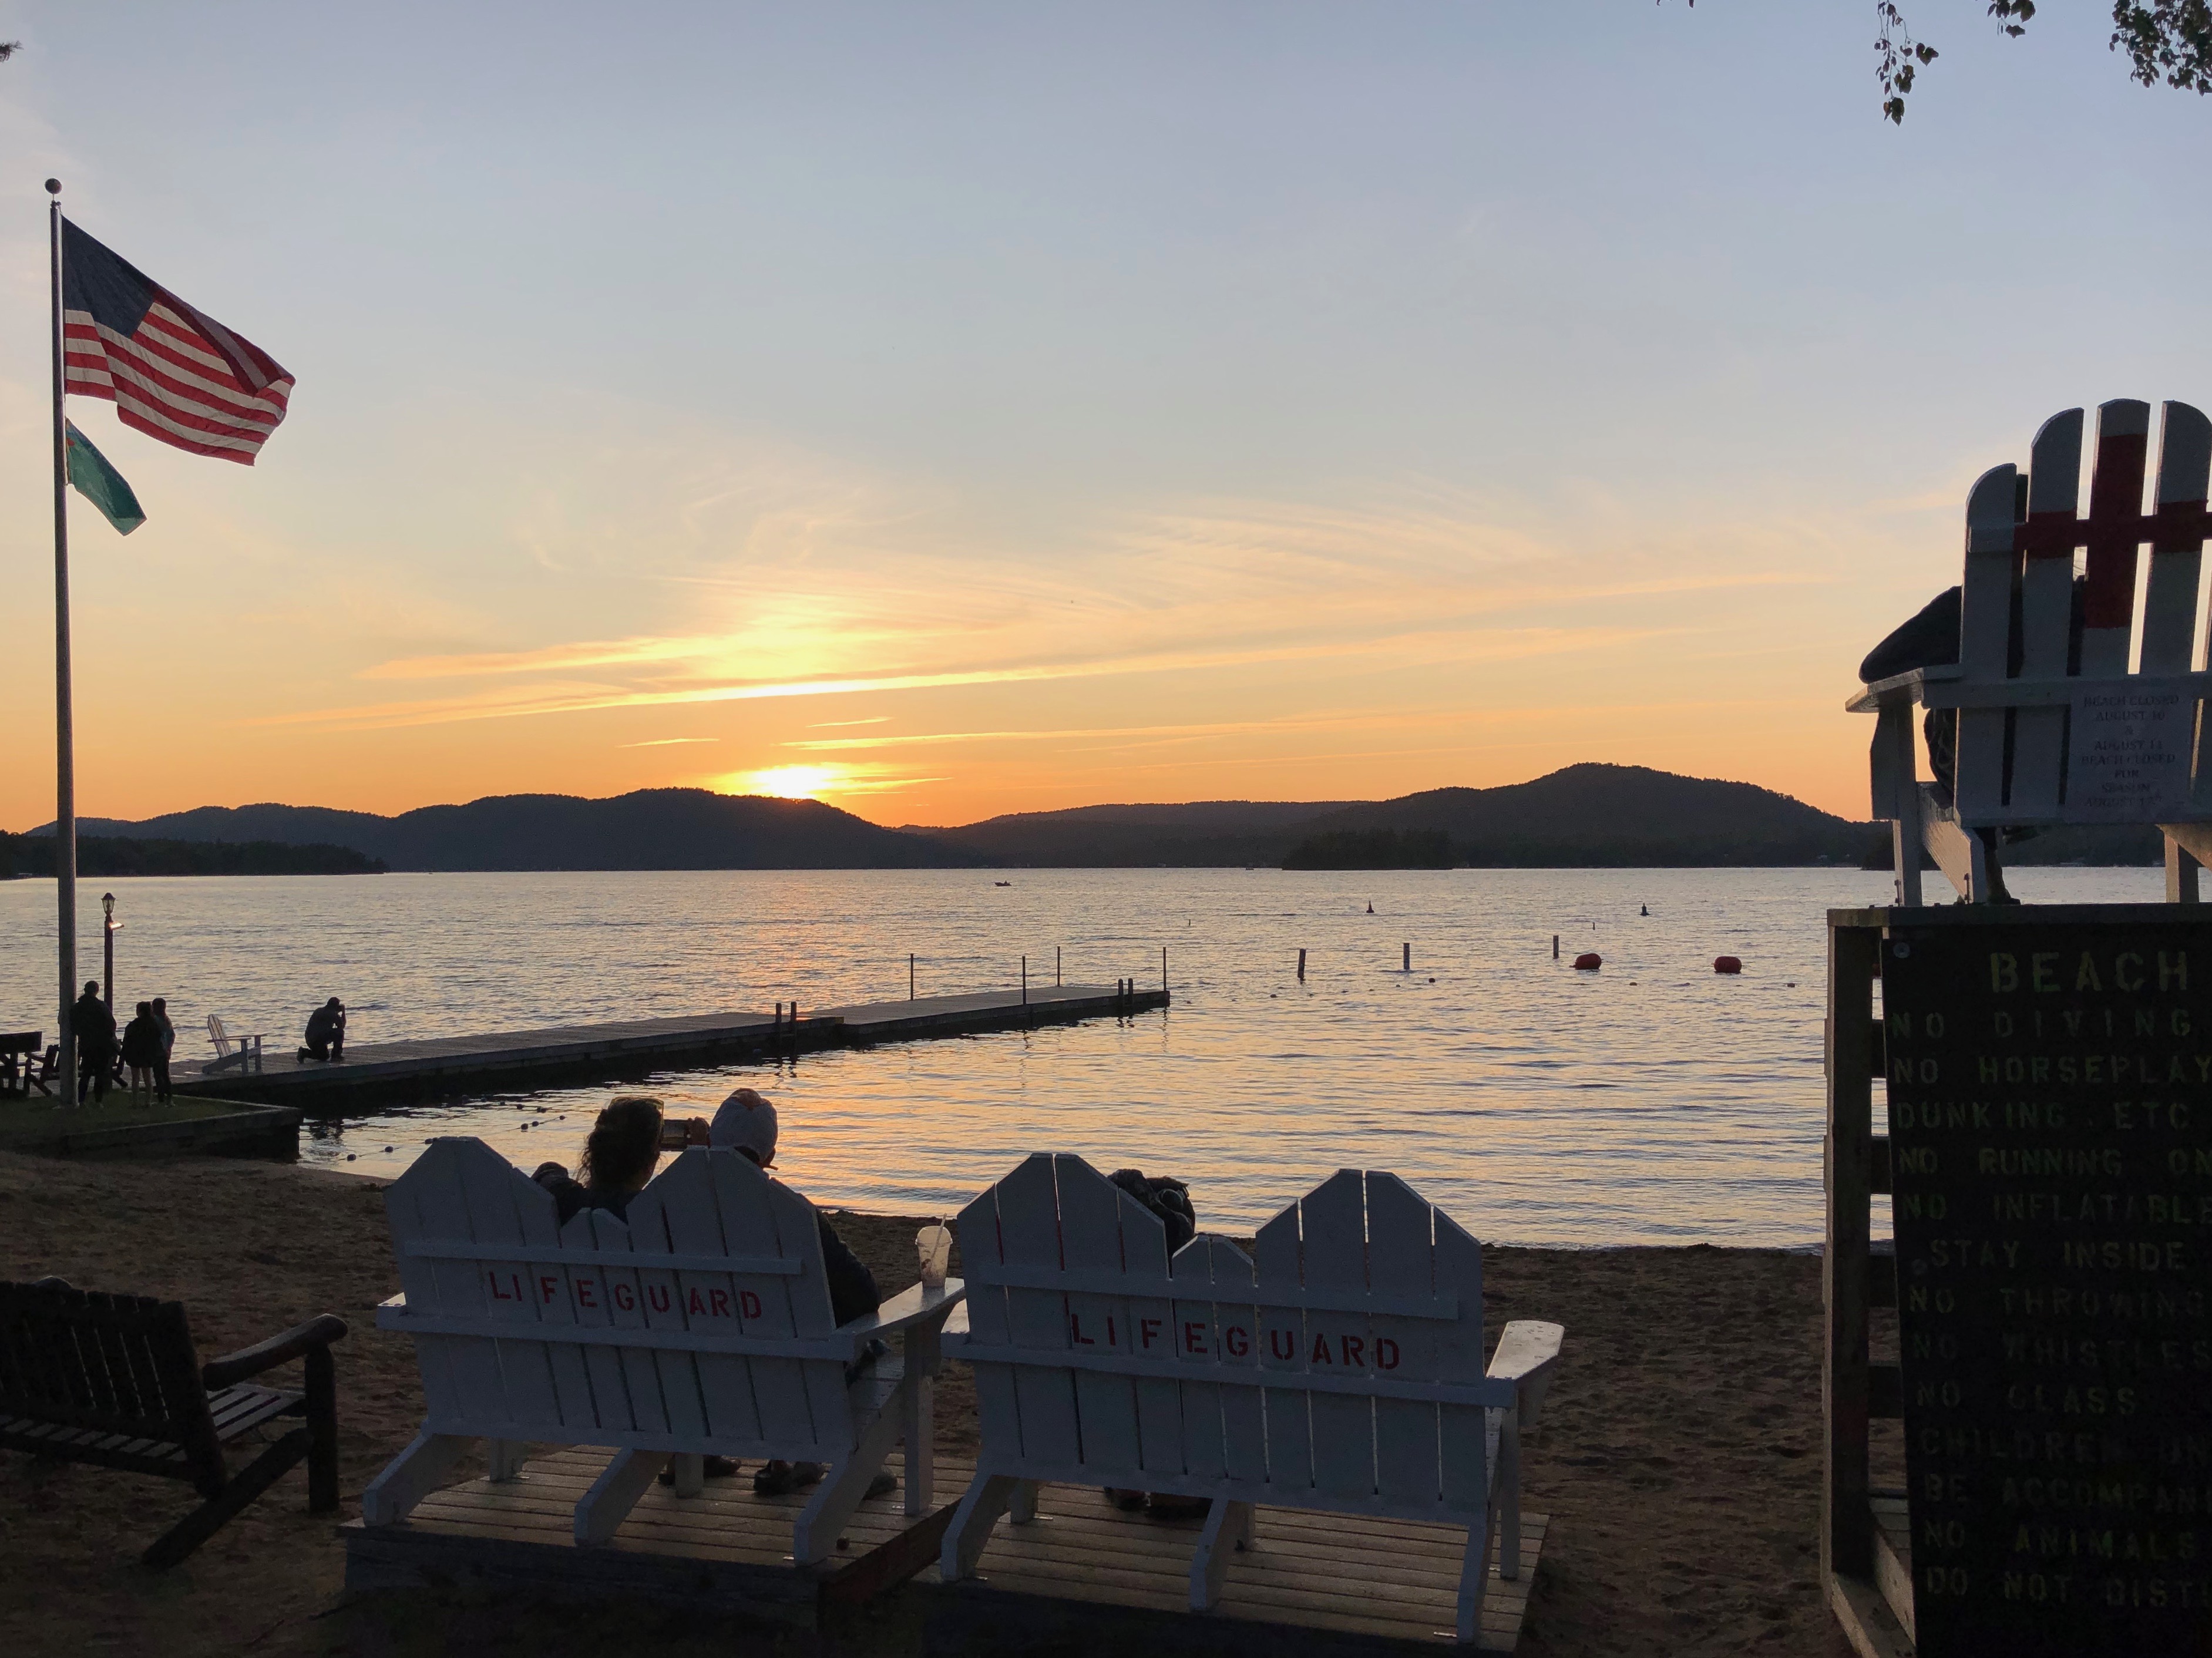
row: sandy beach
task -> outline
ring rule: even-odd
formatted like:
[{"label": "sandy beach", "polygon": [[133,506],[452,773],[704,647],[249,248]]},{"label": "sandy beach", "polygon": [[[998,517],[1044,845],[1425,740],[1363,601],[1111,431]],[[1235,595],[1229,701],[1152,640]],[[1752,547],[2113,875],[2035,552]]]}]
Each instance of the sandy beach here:
[{"label": "sandy beach", "polygon": [[[1820,1483],[1820,1262],[1808,1254],[1701,1247],[1576,1252],[1496,1248],[1485,1256],[1489,1327],[1522,1315],[1559,1321],[1569,1333],[1540,1436],[1526,1460],[1527,1504],[1554,1516],[1521,1649],[1534,1658],[1621,1655],[1844,1652],[1817,1593],[1816,1509]],[[306,1515],[304,1476],[295,1471],[178,1570],[155,1576],[135,1564],[139,1549],[194,1503],[185,1486],[7,1454],[0,1468],[0,1647],[15,1653],[430,1653],[479,1649],[582,1653],[623,1637],[672,1652],[731,1649],[729,1628],[701,1629],[660,1608],[612,1606],[581,1615],[501,1604],[436,1605],[422,1596],[346,1597],[334,1522]],[[345,1520],[356,1515],[358,1491],[419,1427],[421,1396],[410,1343],[375,1330],[371,1309],[397,1286],[379,1182],[285,1165],[213,1160],[157,1164],[69,1163],[0,1152],[0,1274],[20,1280],[56,1272],[82,1287],[182,1299],[204,1360],[328,1310],[354,1327],[337,1350]],[[836,1214],[834,1222],[890,1291],[912,1281],[914,1218]],[[785,1636],[778,1650],[913,1651],[913,1628],[894,1603],[817,1642]],[[939,1443],[967,1450],[975,1442],[972,1393],[959,1365],[939,1385]]]}]

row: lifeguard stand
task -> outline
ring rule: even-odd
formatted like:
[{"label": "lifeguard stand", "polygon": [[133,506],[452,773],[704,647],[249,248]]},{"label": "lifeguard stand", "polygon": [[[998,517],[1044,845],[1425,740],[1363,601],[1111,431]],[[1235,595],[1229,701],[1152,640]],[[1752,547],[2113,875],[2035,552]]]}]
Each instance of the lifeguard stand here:
[{"label": "lifeguard stand", "polygon": [[[2212,680],[2203,670],[2206,628],[2197,613],[2212,422],[2187,404],[2164,404],[2154,510],[2142,511],[2150,410],[2142,401],[2117,400],[2100,406],[2088,515],[2077,515],[2084,411],[2075,408],[2051,417],[2035,436],[2027,471],[2009,464],[1985,471],[1969,495],[1958,661],[1878,680],[1847,701],[1850,710],[1878,714],[1871,754],[1872,816],[1893,823],[1899,904],[1922,903],[1919,851],[1923,847],[1967,902],[1990,901],[1990,873],[1981,830],[2063,824],[2154,824],[2166,834],[2169,900],[2195,902],[2197,869],[2212,856],[2212,737],[2197,716]],[[1919,781],[1911,713],[1916,703],[1929,711],[1958,710],[1955,779]],[[2074,628],[2075,550],[2087,550],[2081,626]]]},{"label": "lifeguard stand", "polygon": [[[1891,1136],[1875,1132],[1873,1083],[1888,1076],[1889,1044],[1872,994],[1900,925],[2000,929],[2023,912],[1997,908],[1988,830],[2062,824],[2155,824],[2165,835],[2167,900],[2195,905],[2201,865],[2212,860],[2212,734],[2202,713],[2212,689],[2199,594],[2212,422],[2187,404],[2163,404],[2152,507],[2143,510],[2150,406],[2127,399],[2100,406],[2087,515],[2078,513],[2084,410],[2069,409],[2043,424],[2026,471],[2008,464],[1984,473],[1969,493],[1958,659],[1870,683],[1845,706],[1878,716],[1871,754],[1872,816],[1893,823],[1898,908],[1832,912],[1826,1042],[1825,1468],[1820,1549],[1825,1593],[1856,1649],[1871,1658],[1911,1655],[1917,1634],[1908,1493],[1871,1487],[1869,1421],[1904,1416],[1902,1365],[1870,1362],[1869,1310],[1899,1305],[1897,1257],[1870,1247],[1870,1201],[1893,1190]],[[1919,779],[1913,708],[1957,712],[1954,774],[1932,782]],[[2184,914],[2155,906],[2070,907],[2033,913],[2070,926],[2162,920],[2160,936],[2185,930]],[[1970,910],[1923,908],[1922,849],[1948,878]],[[2075,553],[2087,550],[2077,620]]]}]

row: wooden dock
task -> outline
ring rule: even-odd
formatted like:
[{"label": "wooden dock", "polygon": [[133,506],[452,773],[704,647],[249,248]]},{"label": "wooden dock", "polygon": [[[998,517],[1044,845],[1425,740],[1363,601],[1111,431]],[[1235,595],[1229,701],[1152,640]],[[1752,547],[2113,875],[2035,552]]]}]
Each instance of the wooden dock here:
[{"label": "wooden dock", "polygon": [[1122,1016],[1169,1005],[1167,990],[1070,985],[801,1010],[796,1022],[768,1013],[737,1011],[348,1046],[342,1063],[299,1060],[296,1038],[270,1032],[263,1060],[252,1068],[233,1060],[179,1059],[172,1066],[179,1094],[340,1109],[478,1090],[565,1085],[795,1053],[1018,1029],[1035,1024]]},{"label": "wooden dock", "polygon": [[[1096,1490],[1045,1486],[1036,1522],[997,1526],[975,1580],[945,1586],[933,1563],[944,1509],[910,1535],[896,1493],[862,1505],[832,1564],[804,1572],[790,1563],[791,1524],[806,1494],[757,1498],[748,1478],[709,1482],[702,1497],[679,1499],[669,1487],[653,1486],[607,1546],[580,1549],[572,1540],[573,1507],[610,1460],[608,1452],[566,1448],[532,1459],[514,1481],[471,1480],[428,1497],[404,1524],[371,1529],[356,1521],[344,1527],[349,1589],[458,1588],[576,1598],[634,1596],[816,1627],[836,1609],[911,1582],[905,1593],[923,1597],[930,1652],[1054,1649],[1276,1654],[1294,1629],[1301,1655],[1449,1649],[1465,1535],[1455,1527],[1260,1509],[1256,1547],[1235,1557],[1219,1608],[1201,1615],[1188,1610],[1188,1570],[1200,1522],[1159,1521],[1110,1508]],[[1547,1526],[1544,1515],[1524,1515],[1521,1576],[1508,1582],[1492,1570],[1478,1650],[1508,1653],[1516,1647]],[[938,1455],[935,1496],[941,1505],[955,1503],[974,1471],[968,1458]]]}]

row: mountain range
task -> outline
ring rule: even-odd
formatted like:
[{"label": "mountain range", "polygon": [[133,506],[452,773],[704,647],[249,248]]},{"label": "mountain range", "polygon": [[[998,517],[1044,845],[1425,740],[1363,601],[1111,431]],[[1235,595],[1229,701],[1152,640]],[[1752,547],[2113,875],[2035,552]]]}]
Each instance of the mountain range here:
[{"label": "mountain range", "polygon": [[602,800],[562,795],[513,795],[416,809],[392,817],[334,809],[268,804],[234,807],[203,807],[133,823],[80,817],[79,835],[194,841],[316,843],[349,847],[400,871],[472,871],[914,867],[981,865],[985,859],[920,837],[878,827],[840,809],[816,801],[723,795],[702,789],[644,790]]},{"label": "mountain range", "polygon": [[[464,871],[921,867],[1340,866],[1361,847],[1394,849],[1376,855],[1403,863],[1418,841],[1420,861],[1501,867],[1870,865],[1887,859],[1887,828],[1840,818],[1786,795],[1746,783],[1692,778],[1642,767],[1584,762],[1522,783],[1487,788],[1444,787],[1379,802],[1212,802],[1113,805],[1007,815],[956,827],[883,828],[824,803],[667,788],[596,799],[560,795],[503,796],[383,815],[279,805],[200,808],[136,822],[80,818],[79,835],[163,841],[346,848],[399,871]],[[2007,849],[2008,863],[2154,863],[2160,853],[2155,829],[2068,829]]]},{"label": "mountain range", "polygon": [[908,830],[1004,864],[1032,866],[1279,864],[1303,843],[1321,837],[1382,829],[1439,831],[1449,837],[1458,862],[1483,866],[1638,866],[1858,863],[1869,851],[1874,832],[1783,794],[1747,784],[1690,778],[1646,768],[1584,762],[1525,783],[1487,788],[1446,787],[1379,802],[1267,803],[1213,802],[1182,805],[1120,805],[996,817],[959,828]]}]

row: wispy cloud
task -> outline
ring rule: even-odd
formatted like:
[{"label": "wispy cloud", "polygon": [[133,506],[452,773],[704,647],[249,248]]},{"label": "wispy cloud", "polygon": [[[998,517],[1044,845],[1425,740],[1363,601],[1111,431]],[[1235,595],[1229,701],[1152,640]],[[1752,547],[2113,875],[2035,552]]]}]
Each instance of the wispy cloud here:
[{"label": "wispy cloud", "polygon": [[712,744],[720,740],[714,737],[687,736],[641,741],[617,745],[623,749],[633,749],[697,744]]},{"label": "wispy cloud", "polygon": [[[1114,675],[1237,667],[1364,655],[1382,646],[1403,652],[1419,637],[1410,633],[1395,638],[1366,636],[1340,641],[1209,651],[1175,651],[1129,658],[1036,663],[933,673],[747,683],[702,684],[675,689],[548,688],[532,695],[478,696],[380,704],[263,716],[242,723],[258,726],[318,726],[335,729],[380,729],[612,709],[724,703],[793,697],[1015,683]],[[1455,659],[1498,661],[1626,645],[1662,631],[1647,628],[1531,629],[1490,634],[1447,653]],[[1449,630],[1441,624],[1420,631],[1431,635]]]},{"label": "wispy cloud", "polygon": [[1612,649],[1682,630],[1685,619],[1651,601],[1826,580],[1814,574],[1721,559],[1686,563],[1672,549],[1565,544],[1523,528],[1492,504],[1414,479],[1370,491],[1368,501],[1211,502],[1073,534],[1052,558],[1026,556],[1002,545],[949,546],[944,501],[819,480],[823,499],[780,498],[752,475],[725,486],[700,489],[685,511],[684,533],[701,537],[736,513],[743,531],[719,559],[700,548],[676,574],[731,580],[720,597],[686,599],[686,628],[496,650],[397,657],[363,670],[361,678],[439,686],[446,694],[270,714],[249,724],[368,729],[803,697],[1005,685],[1109,676],[1164,675],[1358,659],[1475,665]]}]

